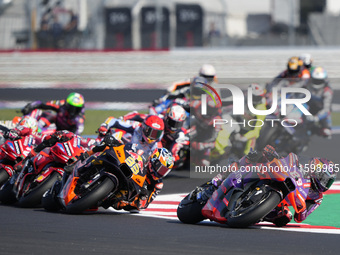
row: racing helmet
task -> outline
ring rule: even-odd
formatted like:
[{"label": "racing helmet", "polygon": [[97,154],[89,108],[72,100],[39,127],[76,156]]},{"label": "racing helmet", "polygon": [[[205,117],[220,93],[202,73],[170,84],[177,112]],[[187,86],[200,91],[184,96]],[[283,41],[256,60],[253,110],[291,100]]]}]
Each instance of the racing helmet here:
[{"label": "racing helmet", "polygon": [[165,129],[170,133],[173,134],[180,130],[182,127],[186,118],[186,112],[183,107],[177,104],[173,104],[167,109],[166,114],[164,118]]},{"label": "racing helmet", "polygon": [[32,133],[33,135],[37,133],[38,131],[38,121],[34,118],[30,116],[24,116],[19,122],[16,127],[19,128],[28,128],[32,130]]},{"label": "racing helmet", "polygon": [[163,120],[159,117],[155,115],[148,115],[142,124],[142,134],[143,138],[146,142],[150,144],[157,141],[157,140],[161,139],[164,133],[164,124]]},{"label": "racing helmet", "polygon": [[70,115],[73,116],[74,116],[80,113],[84,107],[85,102],[84,97],[80,94],[75,92],[71,92],[67,97],[66,102],[67,109]]},{"label": "racing helmet", "polygon": [[303,54],[301,55],[300,55],[299,59],[302,61],[304,66],[309,69],[310,68],[311,68],[313,60],[311,56],[311,54]]},{"label": "racing helmet", "polygon": [[165,177],[171,170],[172,169],[174,164],[174,160],[172,155],[170,151],[169,151],[165,148],[156,148],[151,155],[150,159],[149,168],[151,173],[153,177],[157,178],[157,179]]},{"label": "racing helmet", "polygon": [[216,71],[214,67],[212,65],[208,64],[203,64],[199,71],[199,76],[205,78],[210,83],[214,81],[216,75]]},{"label": "racing helmet", "polygon": [[302,60],[301,60],[297,57],[294,56],[294,57],[289,58],[287,65],[287,69],[290,74],[296,74],[300,72],[301,68],[301,67],[303,64]]},{"label": "racing helmet", "polygon": [[324,68],[320,67],[316,67],[312,69],[311,74],[311,87],[317,90],[322,89],[326,84],[326,80],[328,76],[326,71]]},{"label": "racing helmet", "polygon": [[208,81],[207,79],[203,77],[197,76],[198,77],[194,77],[191,82],[191,99],[194,100],[200,100],[202,94],[205,94],[204,90],[203,90],[208,83]]},{"label": "racing helmet", "polygon": [[253,83],[248,86],[252,89],[252,95],[253,103],[254,105],[258,105],[258,104],[262,103],[264,96],[265,98],[266,91],[264,87],[256,83]]},{"label": "racing helmet", "polygon": [[335,180],[336,178],[335,164],[333,162],[323,158],[314,158],[310,160],[309,164],[309,168],[311,172],[311,181],[315,188],[320,192],[324,192],[328,190],[331,186]]}]

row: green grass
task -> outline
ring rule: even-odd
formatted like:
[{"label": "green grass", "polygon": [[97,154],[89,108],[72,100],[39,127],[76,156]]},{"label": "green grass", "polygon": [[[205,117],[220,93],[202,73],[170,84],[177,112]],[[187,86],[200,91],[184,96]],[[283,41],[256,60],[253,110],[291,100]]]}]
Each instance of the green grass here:
[{"label": "green grass", "polygon": [[[84,135],[94,135],[96,130],[97,130],[101,123],[103,123],[109,116],[119,117],[131,111],[124,111],[102,110],[86,110],[85,115],[86,118],[85,123],[85,128],[83,134]],[[19,109],[1,109],[0,112],[0,120],[11,120],[16,116],[21,116],[21,113],[16,111],[19,111]]]},{"label": "green grass", "polygon": [[[105,121],[107,117],[112,116],[119,117],[129,112],[130,111],[123,111],[103,110],[86,110],[85,117],[86,115],[85,127],[85,131],[84,129],[83,135],[94,135],[96,130],[97,130],[101,123]],[[18,109],[1,109],[0,112],[0,120],[12,120],[14,116],[20,116],[21,114]],[[340,126],[340,112],[334,112],[333,114],[332,112],[332,117],[333,125],[336,126]],[[140,111],[144,113],[146,112],[144,111]]]}]

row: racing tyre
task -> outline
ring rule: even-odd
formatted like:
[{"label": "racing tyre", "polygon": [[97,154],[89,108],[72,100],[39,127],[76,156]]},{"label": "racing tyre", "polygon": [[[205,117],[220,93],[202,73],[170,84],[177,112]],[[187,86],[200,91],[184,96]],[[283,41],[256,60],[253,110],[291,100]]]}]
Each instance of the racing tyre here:
[{"label": "racing tyre", "polygon": [[77,214],[81,213],[86,210],[95,206],[101,201],[115,188],[115,184],[112,180],[108,178],[104,178],[104,179],[97,181],[97,186],[86,194],[80,197],[76,200],[70,203],[66,206],[65,212],[68,213],[73,214]]},{"label": "racing tyre", "polygon": [[277,133],[278,131],[276,127],[274,128],[268,125],[265,126],[265,127],[261,129],[260,136],[256,143],[257,150],[261,150],[264,149],[267,144],[274,146],[274,142],[277,137]]},{"label": "racing tyre", "polygon": [[4,184],[10,177],[6,170],[2,168],[0,170],[0,186]]},{"label": "racing tyre", "polygon": [[10,182],[12,181],[7,181],[0,189],[0,200],[2,203],[3,204],[10,205],[8,204],[13,204],[16,202],[17,202],[16,196],[13,190],[14,185],[15,184]]},{"label": "racing tyre", "polygon": [[206,218],[202,215],[201,211],[205,204],[206,203],[200,203],[200,202],[189,199],[190,194],[189,194],[181,201],[177,209],[177,216],[181,222],[188,224],[195,224],[204,220]]},{"label": "racing tyre", "polygon": [[51,188],[43,194],[42,201],[42,205],[45,210],[51,212],[56,212],[62,209],[62,207],[60,203],[59,203],[57,199],[57,194],[60,192],[61,184],[62,186],[61,181],[57,181],[53,186],[52,188]]},{"label": "racing tyre", "polygon": [[244,192],[236,192],[232,197],[229,202],[232,206],[231,210],[226,214],[227,223],[230,227],[241,228],[247,227],[254,224],[258,222],[262,219],[278,205],[281,201],[281,197],[278,192],[269,188],[265,185],[251,189]]},{"label": "racing tyre", "polygon": [[30,190],[21,197],[18,204],[21,207],[27,208],[31,207],[35,207],[41,205],[42,198],[44,193],[53,186],[54,183],[60,179],[60,174],[54,171],[51,175],[46,178],[43,182],[39,184],[31,190]]}]

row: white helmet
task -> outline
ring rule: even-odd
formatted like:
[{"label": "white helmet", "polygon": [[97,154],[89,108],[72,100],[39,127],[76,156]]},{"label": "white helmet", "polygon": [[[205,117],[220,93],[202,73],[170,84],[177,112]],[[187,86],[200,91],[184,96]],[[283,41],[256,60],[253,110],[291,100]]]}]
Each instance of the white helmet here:
[{"label": "white helmet", "polygon": [[302,60],[305,67],[310,68],[312,64],[313,60],[311,54],[303,54],[301,55],[300,55],[299,59]]},{"label": "white helmet", "polygon": [[171,106],[167,109],[167,111],[164,120],[165,125],[165,129],[171,133],[174,133],[181,129],[183,125],[186,118],[186,112],[182,106],[175,104]]},{"label": "white helmet", "polygon": [[313,88],[318,90],[319,89],[323,88],[326,84],[326,80],[328,76],[326,71],[324,68],[320,67],[316,67],[312,69],[311,76],[311,85]]},{"label": "white helmet", "polygon": [[204,64],[200,69],[199,72],[199,76],[206,78],[209,81],[207,82],[212,82],[214,79],[216,75],[216,71],[214,67],[212,65],[208,64]]}]

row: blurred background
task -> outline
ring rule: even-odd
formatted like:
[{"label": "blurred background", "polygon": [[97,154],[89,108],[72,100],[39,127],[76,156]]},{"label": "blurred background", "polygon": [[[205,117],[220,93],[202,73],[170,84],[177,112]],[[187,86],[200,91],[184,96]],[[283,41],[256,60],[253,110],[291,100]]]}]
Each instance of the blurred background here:
[{"label": "blurred background", "polygon": [[212,47],[245,46],[335,46],[340,44],[339,25],[340,1],[336,0],[263,0],[259,1],[239,0],[134,0],[26,0],[0,0],[0,49],[94,49],[98,50],[109,49],[121,50],[142,49],[165,49],[177,47]]}]

